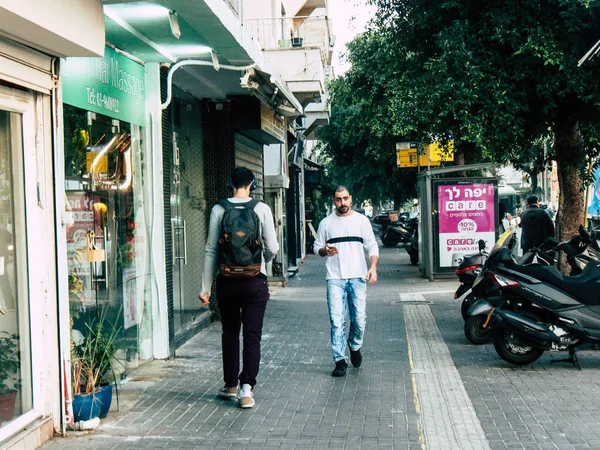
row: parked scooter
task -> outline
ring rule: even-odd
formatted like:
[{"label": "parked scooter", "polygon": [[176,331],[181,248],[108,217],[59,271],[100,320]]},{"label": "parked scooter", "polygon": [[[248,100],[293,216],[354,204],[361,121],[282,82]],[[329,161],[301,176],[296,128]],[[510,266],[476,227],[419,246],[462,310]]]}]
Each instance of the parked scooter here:
[{"label": "parked scooter", "polygon": [[[486,344],[492,340],[492,331],[489,325],[489,311],[493,308],[509,308],[513,310],[521,310],[526,308],[520,300],[504,293],[501,288],[494,284],[488,274],[500,264],[507,255],[512,255],[513,246],[516,245],[515,228],[508,230],[501,236],[492,250],[482,269],[476,279],[472,291],[463,301],[461,305],[461,313],[465,319],[464,331],[467,339],[472,343],[477,345]],[[551,238],[538,248],[532,248],[522,256],[514,263],[521,265],[534,264],[553,265],[555,261],[554,255],[558,241]]]},{"label": "parked scooter", "polygon": [[[406,249],[409,255],[411,264],[414,265],[418,264],[419,259],[418,248],[418,221],[414,229],[412,236],[410,238],[410,245],[406,246]],[[418,218],[414,220],[418,220]]]},{"label": "parked scooter", "polygon": [[405,244],[410,244],[413,233],[418,226],[418,217],[408,219],[404,222],[399,221],[391,222],[384,228],[380,234],[380,238],[384,246],[389,247],[393,247],[400,243]]},{"label": "parked scooter", "polygon": [[535,361],[547,350],[567,350],[570,357],[558,361],[570,362],[579,369],[580,367],[576,354],[576,348],[585,343],[600,344],[600,300],[597,289],[600,285],[600,263],[590,262],[580,275],[567,277],[560,274],[554,266],[499,266],[491,275],[496,283],[505,291],[517,295],[535,307],[530,309],[536,313],[526,315],[521,313],[500,309],[492,311],[494,347],[500,357],[511,364],[520,365],[530,364]]},{"label": "parked scooter", "polygon": [[[489,253],[485,251],[486,243],[484,240],[478,240],[478,253],[464,256],[455,272],[459,279],[460,284],[453,297],[457,299],[462,296],[471,289],[477,277],[481,272]],[[466,309],[461,308],[462,315],[465,320],[467,319],[466,313]]]},{"label": "parked scooter", "polygon": [[[525,255],[520,259],[521,264],[514,260],[509,252],[503,250],[495,255],[496,264],[487,271],[487,281],[496,286],[499,296],[481,299],[468,311],[469,319],[478,320],[485,331],[478,330],[480,334],[492,335],[495,325],[490,327],[489,323],[493,312],[500,310],[515,313],[531,320],[539,320],[540,308],[531,302],[531,298],[522,295],[509,284],[499,282],[498,274],[505,270],[510,270],[525,273],[532,268],[537,269],[544,268],[558,274],[551,261],[552,250],[563,250],[567,255],[567,259],[573,271],[577,271],[577,265],[582,263],[594,266],[599,264],[582,253],[590,246],[595,245],[591,241],[589,234],[580,226],[579,236],[574,236],[568,241],[558,243],[552,239],[548,241],[550,246],[554,245],[554,249],[550,248],[551,252],[537,252],[532,264],[523,264],[523,258],[530,259]],[[581,277],[566,277],[574,280]],[[465,325],[465,335],[469,331]],[[596,250],[590,249],[591,254]]]},{"label": "parked scooter", "polygon": [[568,261],[571,267],[570,275],[578,275],[583,271],[589,262],[600,262],[600,246],[597,239],[597,231],[592,234],[589,232],[581,225],[579,227],[579,237],[580,238],[569,244],[572,246],[567,252],[568,256]]}]

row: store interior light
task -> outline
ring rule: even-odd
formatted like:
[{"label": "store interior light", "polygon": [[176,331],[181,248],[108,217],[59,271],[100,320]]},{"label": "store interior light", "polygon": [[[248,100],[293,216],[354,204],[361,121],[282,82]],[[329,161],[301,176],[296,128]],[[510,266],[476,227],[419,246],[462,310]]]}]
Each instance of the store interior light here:
[{"label": "store interior light", "polygon": [[124,4],[104,5],[103,8],[105,13],[109,12],[114,15],[115,14],[126,20],[138,19],[152,19],[165,18],[170,14],[170,10],[165,7],[160,5],[143,3],[144,4]]},{"label": "store interior light", "polygon": [[168,46],[168,50],[173,53],[178,55],[185,56],[197,55],[208,54],[213,54],[213,49],[205,45],[176,45],[174,46]]}]

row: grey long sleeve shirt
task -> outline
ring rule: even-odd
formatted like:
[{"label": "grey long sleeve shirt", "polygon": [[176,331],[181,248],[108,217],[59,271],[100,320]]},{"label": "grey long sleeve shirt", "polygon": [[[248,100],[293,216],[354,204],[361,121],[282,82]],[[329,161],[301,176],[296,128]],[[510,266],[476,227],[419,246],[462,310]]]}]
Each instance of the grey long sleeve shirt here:
[{"label": "grey long sleeve shirt", "polygon": [[[200,294],[205,293],[211,294],[211,289],[214,276],[217,270],[218,250],[218,242],[222,218],[225,210],[220,204],[216,204],[212,209],[210,219],[208,237],[205,251],[204,266],[201,289]],[[261,267],[261,273],[266,274],[266,263],[273,259],[279,250],[272,213],[269,206],[263,202],[259,202],[254,209],[261,223],[261,229],[264,246]],[[252,199],[249,197],[245,198],[229,198],[229,202],[241,204],[247,202]]]}]

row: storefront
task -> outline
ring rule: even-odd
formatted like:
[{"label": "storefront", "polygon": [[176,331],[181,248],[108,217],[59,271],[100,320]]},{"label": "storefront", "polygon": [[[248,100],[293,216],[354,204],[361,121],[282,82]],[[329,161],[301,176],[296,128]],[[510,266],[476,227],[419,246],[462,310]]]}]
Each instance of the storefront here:
[{"label": "storefront", "polygon": [[[60,128],[57,111],[58,57],[73,54],[90,56],[103,46],[103,19],[101,1],[75,1],[67,5],[36,0],[21,2],[8,0],[0,6],[2,21],[0,43],[0,449],[35,448],[62,428],[63,408],[63,377],[59,339],[60,333],[60,268],[57,264],[62,230],[63,208],[57,203],[55,186],[57,154],[57,132]],[[87,31],[82,38],[73,23]]]},{"label": "storefront", "polygon": [[[14,87],[0,86],[0,447],[3,438],[15,433],[24,425],[40,419],[48,413],[43,400],[49,400],[47,393],[40,394],[49,381],[58,386],[58,348],[56,336],[45,338],[56,345],[52,348],[43,348],[44,334],[56,329],[57,323],[56,308],[47,309],[55,300],[55,272],[52,266],[54,251],[54,228],[41,225],[54,223],[51,166],[52,165],[50,113],[51,72],[52,60],[48,58],[0,38],[0,67],[8,61],[3,56],[18,49],[23,61],[37,62],[37,76],[42,69],[46,71],[46,85],[27,90],[23,85],[32,80],[21,70],[12,71],[11,81],[22,81]],[[49,366],[57,370],[45,379],[44,374]],[[41,258],[39,254],[45,254],[48,258]]]},{"label": "storefront", "polygon": [[153,209],[162,202],[155,202],[146,172],[150,167],[145,111],[146,89],[144,66],[107,46],[103,58],[68,58],[61,63],[64,132],[65,194],[68,210],[72,211],[73,221],[67,229],[67,254],[69,305],[73,340],[86,334],[89,325],[99,318],[104,318],[103,327],[116,334],[115,344],[118,348],[114,370],[120,377],[153,357],[152,300],[153,275],[150,241]]}]

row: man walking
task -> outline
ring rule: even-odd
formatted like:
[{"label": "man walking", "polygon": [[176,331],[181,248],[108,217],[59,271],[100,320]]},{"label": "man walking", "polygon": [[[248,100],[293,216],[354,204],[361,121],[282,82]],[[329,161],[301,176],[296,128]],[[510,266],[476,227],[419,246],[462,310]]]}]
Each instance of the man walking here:
[{"label": "man walking", "polygon": [[525,211],[521,213],[519,226],[522,227],[521,243],[521,247],[524,253],[534,247],[538,247],[549,237],[555,237],[555,232],[554,223],[548,214],[544,210],[540,209],[538,197],[534,195],[530,195],[527,199],[527,207]]},{"label": "man walking", "polygon": [[[279,249],[272,214],[269,206],[250,197],[250,193],[256,186],[255,177],[248,168],[238,167],[231,173],[230,182],[234,196],[212,207],[205,253],[204,268],[200,298],[203,305],[209,304],[213,279],[219,262],[219,273],[216,280],[218,303],[222,325],[222,354],[225,385],[218,392],[219,396],[225,398],[238,398],[240,408],[252,408],[255,404],[253,390],[259,370],[263,321],[269,295],[265,264],[273,258]],[[239,335],[243,325],[243,368],[240,373],[239,348],[240,342]]]},{"label": "man walking", "polygon": [[[360,367],[362,362],[361,348],[366,324],[366,285],[377,282],[377,268],[379,257],[379,249],[369,220],[363,215],[351,210],[352,198],[346,186],[337,186],[333,196],[336,211],[320,222],[314,246],[314,252],[327,259],[326,266],[327,270],[326,281],[328,306],[331,326],[331,343],[335,367],[331,376],[340,377],[345,375],[347,366],[346,349],[346,312],[348,309],[350,320],[349,335],[347,341],[350,348],[350,359],[354,367]],[[370,265],[368,269],[365,258],[365,250],[368,254]]]}]

